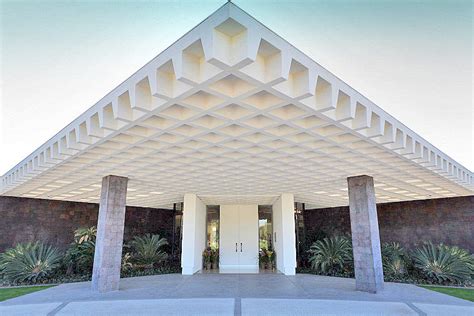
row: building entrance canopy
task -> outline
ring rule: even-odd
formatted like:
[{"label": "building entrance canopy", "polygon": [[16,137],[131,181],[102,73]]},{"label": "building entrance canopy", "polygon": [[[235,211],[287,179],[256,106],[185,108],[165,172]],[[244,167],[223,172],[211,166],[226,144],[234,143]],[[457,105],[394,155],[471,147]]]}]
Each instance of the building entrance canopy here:
[{"label": "building entrance canopy", "polygon": [[127,205],[165,207],[182,200],[185,192],[194,192],[207,204],[271,204],[283,192],[294,192],[296,201],[306,203],[311,207],[324,207],[348,204],[346,177],[368,173],[375,178],[377,202],[385,202],[468,195],[474,191],[473,174],[398,121],[332,74],[233,4],[227,3],[134,74],[1,178],[1,193],[7,195],[98,203],[102,176],[109,174],[129,177]]}]

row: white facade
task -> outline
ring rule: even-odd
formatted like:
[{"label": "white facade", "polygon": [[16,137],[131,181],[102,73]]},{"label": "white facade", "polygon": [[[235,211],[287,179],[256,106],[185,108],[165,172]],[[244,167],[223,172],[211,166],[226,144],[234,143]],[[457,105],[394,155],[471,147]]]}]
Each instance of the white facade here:
[{"label": "white facade", "polygon": [[206,218],[206,205],[194,194],[186,194],[184,197],[183,222],[182,258],[182,274],[189,275],[198,272],[202,267],[202,253],[206,246],[206,236],[205,232]]},{"label": "white facade", "polygon": [[273,205],[273,214],[274,228],[273,228],[275,237],[273,241],[274,243],[274,248],[276,252],[276,266],[278,270],[287,275],[294,275],[296,266],[296,251],[294,209],[294,196],[286,193],[281,195]]}]

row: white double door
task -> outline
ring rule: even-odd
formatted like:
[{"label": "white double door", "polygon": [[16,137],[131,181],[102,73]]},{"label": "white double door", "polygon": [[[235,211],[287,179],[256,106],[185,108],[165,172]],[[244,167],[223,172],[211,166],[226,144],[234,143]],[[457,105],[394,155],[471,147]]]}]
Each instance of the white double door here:
[{"label": "white double door", "polygon": [[258,256],[259,247],[258,242],[259,237],[258,224],[258,205],[220,205],[220,241],[219,250],[220,254],[219,271],[222,273],[259,273]]}]

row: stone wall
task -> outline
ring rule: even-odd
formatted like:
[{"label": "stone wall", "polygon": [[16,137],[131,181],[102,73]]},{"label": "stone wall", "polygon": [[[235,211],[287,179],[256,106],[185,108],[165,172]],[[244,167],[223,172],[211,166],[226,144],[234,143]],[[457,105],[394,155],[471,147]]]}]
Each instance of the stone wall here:
[{"label": "stone wall", "polygon": [[[396,241],[408,247],[412,247],[416,243],[430,240],[435,243],[442,242],[447,244],[460,246],[474,252],[474,196],[378,204],[378,218],[382,242]],[[97,225],[98,204],[23,198],[0,196],[0,252],[16,243],[39,240],[47,242],[63,249],[73,240],[73,232],[76,228]],[[157,233],[164,234],[170,242],[173,226],[173,214],[172,210],[132,207],[127,207],[125,223],[125,241],[133,236],[148,233]],[[322,209],[305,210],[304,215],[306,234],[308,239],[326,235],[350,234],[350,222],[348,206]]]},{"label": "stone wall", "polygon": [[[67,247],[73,240],[73,231],[80,227],[97,226],[98,204],[37,199],[0,196],[0,252],[17,243],[34,241],[39,240],[63,249]],[[174,216],[172,210],[134,207],[127,206],[126,210],[124,240],[128,240],[134,236],[149,233],[158,233],[171,240]]]},{"label": "stone wall", "polygon": [[[474,196],[459,197],[377,204],[379,226],[381,242],[398,242],[406,247],[410,248],[425,241],[429,241],[459,246],[474,252]],[[307,238],[313,238],[341,234],[350,234],[351,230],[349,212],[349,207],[341,207],[305,210],[304,215],[306,234]]]}]

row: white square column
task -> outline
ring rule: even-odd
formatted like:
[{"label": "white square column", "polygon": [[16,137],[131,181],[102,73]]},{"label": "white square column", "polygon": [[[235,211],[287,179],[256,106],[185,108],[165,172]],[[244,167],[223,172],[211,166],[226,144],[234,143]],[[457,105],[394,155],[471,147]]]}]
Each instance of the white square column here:
[{"label": "white square column", "polygon": [[128,178],[110,175],[102,178],[102,184],[100,202],[98,218],[97,231],[93,268],[92,283],[92,290],[101,292],[117,291],[119,287],[124,228],[126,205],[126,198]]},{"label": "white square column", "polygon": [[276,266],[279,271],[286,275],[295,275],[296,263],[296,251],[295,228],[294,205],[294,195],[286,193],[281,195],[273,205],[273,231],[274,229],[273,241],[274,249],[276,253]]},{"label": "white square column", "polygon": [[376,293],[383,289],[384,284],[382,263],[379,231],[373,178],[365,175],[352,177],[347,178],[348,183],[349,201],[351,228],[356,282],[356,289],[364,292]]},{"label": "white square column", "polygon": [[194,194],[184,194],[183,221],[183,226],[182,249],[181,261],[182,273],[184,275],[191,275],[202,269],[202,252],[204,251],[206,244],[206,205]]}]

